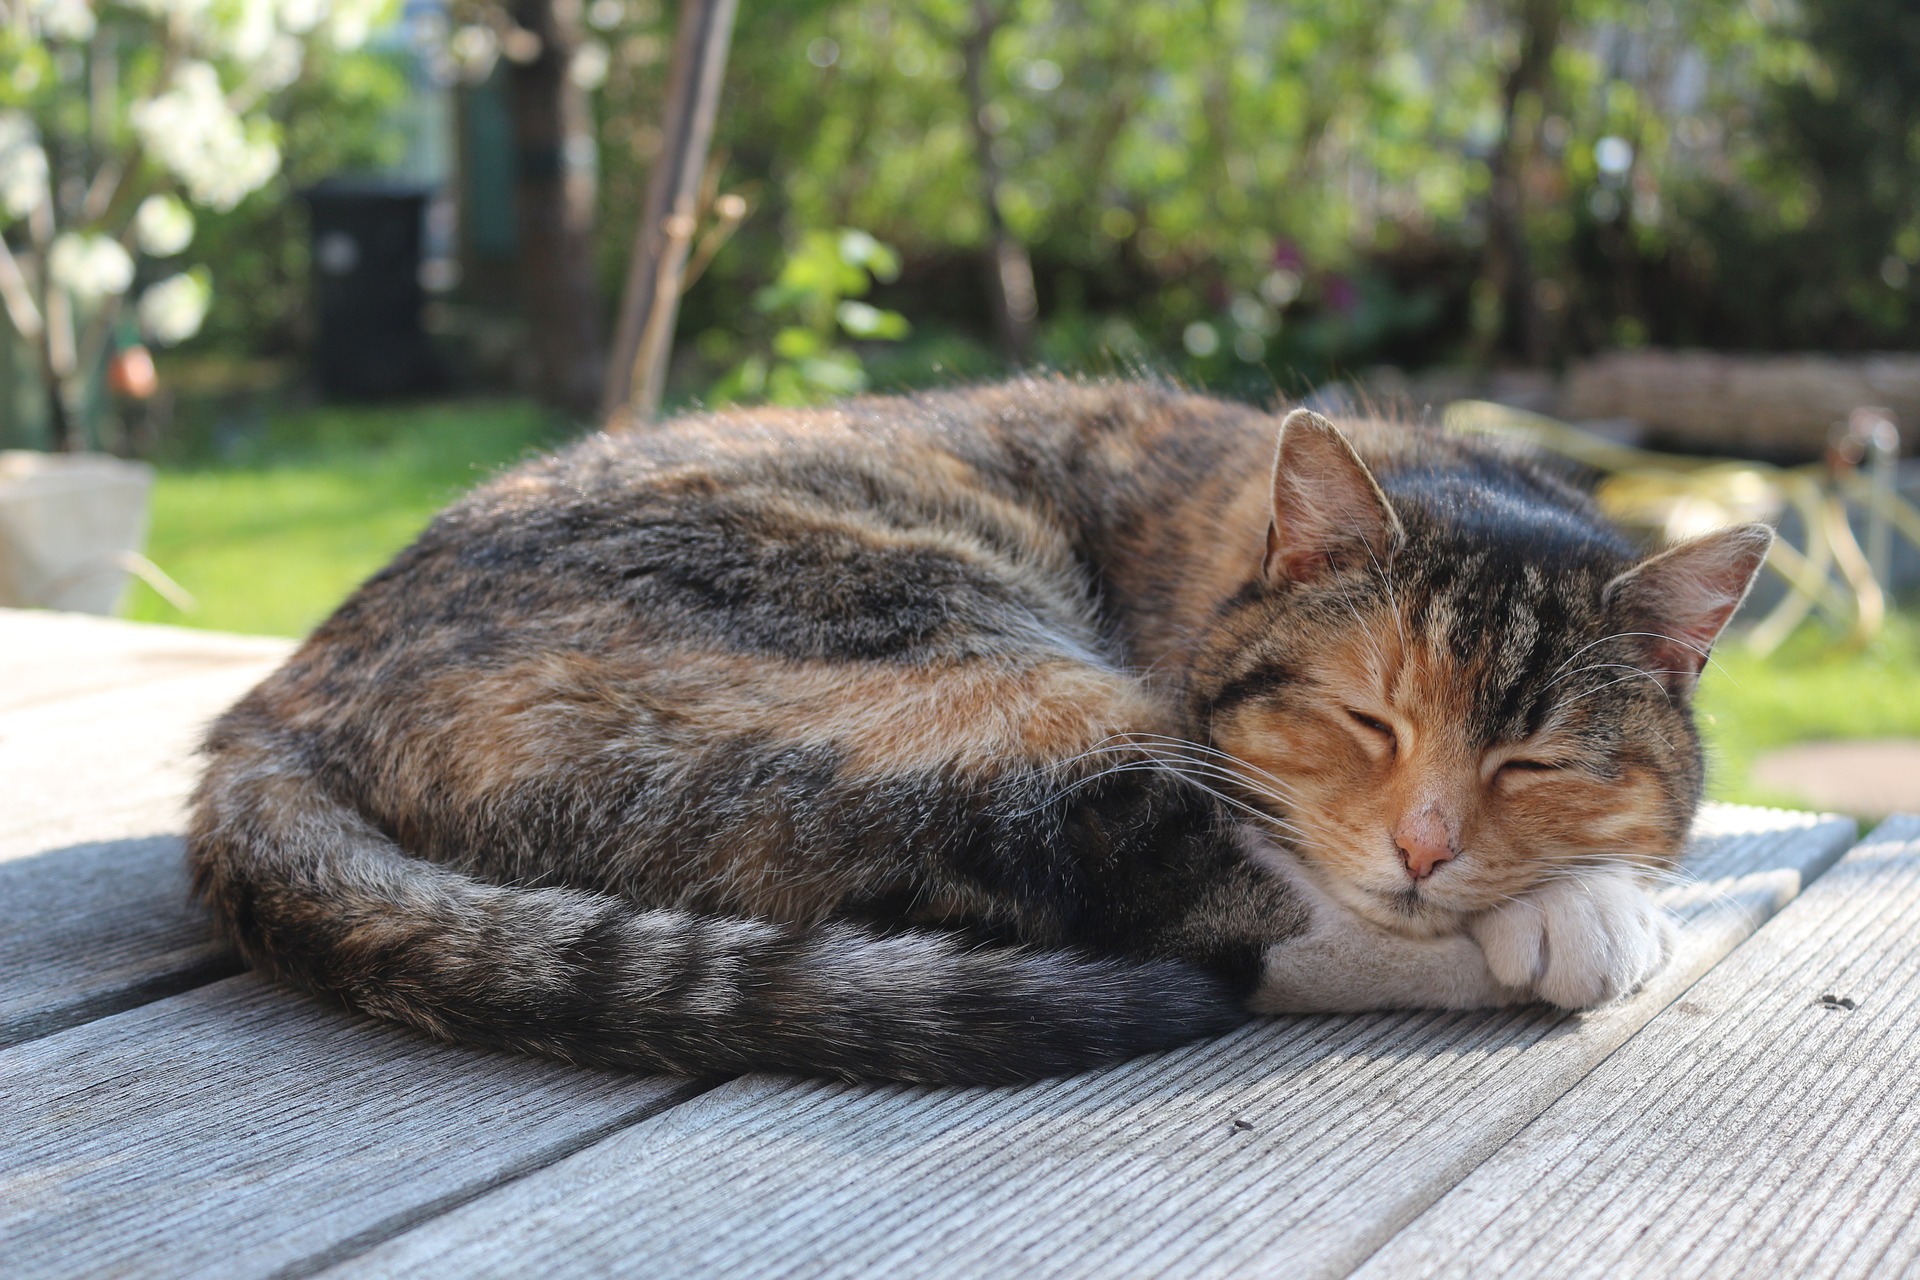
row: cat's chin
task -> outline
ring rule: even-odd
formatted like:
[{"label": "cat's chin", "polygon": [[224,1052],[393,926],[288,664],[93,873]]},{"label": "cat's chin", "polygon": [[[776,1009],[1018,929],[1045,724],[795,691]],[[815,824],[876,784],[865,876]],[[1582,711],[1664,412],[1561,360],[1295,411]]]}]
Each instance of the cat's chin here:
[{"label": "cat's chin", "polygon": [[1348,907],[1369,920],[1396,933],[1415,938],[1428,938],[1463,932],[1466,926],[1465,914],[1434,902],[1413,885],[1402,891],[1390,892],[1355,884],[1323,872],[1320,878],[1332,894]]}]

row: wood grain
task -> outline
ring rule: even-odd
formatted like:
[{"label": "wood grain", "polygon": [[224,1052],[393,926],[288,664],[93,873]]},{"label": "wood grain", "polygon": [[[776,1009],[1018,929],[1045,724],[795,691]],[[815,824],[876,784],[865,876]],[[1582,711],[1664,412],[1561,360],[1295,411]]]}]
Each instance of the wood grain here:
[{"label": "wood grain", "polygon": [[0,711],[9,711],[87,694],[231,668],[277,663],[290,652],[294,642],[276,637],[246,636],[120,621],[80,614],[0,608]]},{"label": "wood grain", "polygon": [[0,1052],[0,1097],[7,1099],[0,1143],[0,1253],[10,1278],[302,1274],[562,1156],[690,1094],[686,1082],[591,1073],[527,1058],[465,1050],[351,1016],[244,975]]},{"label": "wood grain", "polygon": [[56,1031],[240,971],[238,957],[215,937],[204,912],[189,897],[180,839],[169,836],[81,845],[14,862],[0,862],[0,1048]]},{"label": "wood grain", "polygon": [[0,818],[0,1047],[55,1031],[237,971],[235,958],[214,940],[203,915],[189,903],[179,837],[184,803],[198,767],[194,752],[202,726],[273,668],[290,646],[286,641],[138,626],[76,615],[0,610],[0,783],[6,790]]},{"label": "wood grain", "polygon": [[1373,1280],[1418,1276],[1887,1276],[1920,1274],[1920,940],[1920,817],[1892,819],[1624,1047],[1372,1258],[1360,1274]]},{"label": "wood grain", "polygon": [[184,818],[183,804],[198,774],[197,747],[205,725],[272,669],[275,663],[255,660],[190,675],[176,675],[140,684],[82,693],[0,713],[0,779],[4,779],[6,806],[0,829],[0,862],[79,844],[179,832]]},{"label": "wood grain", "polygon": [[336,1276],[502,1275],[847,1276],[1344,1275],[1523,1127],[1839,855],[1854,834],[1851,822],[1750,810],[1712,810],[1689,865],[1699,881],[1670,895],[1686,920],[1677,962],[1633,1001],[1576,1018],[1540,1010],[1277,1019],[1218,1040],[1089,1075],[1018,1089],[945,1090],[856,1087],[758,1077],[736,1081],[442,1216],[338,1267]]}]

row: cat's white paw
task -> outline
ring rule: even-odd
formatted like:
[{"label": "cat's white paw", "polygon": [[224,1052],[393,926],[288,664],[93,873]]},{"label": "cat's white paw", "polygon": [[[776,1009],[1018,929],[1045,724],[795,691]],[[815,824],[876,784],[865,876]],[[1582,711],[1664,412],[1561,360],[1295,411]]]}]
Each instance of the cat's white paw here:
[{"label": "cat's white paw", "polygon": [[1673,924],[1632,872],[1623,868],[1595,871],[1549,882],[1473,919],[1468,925],[1496,978],[1505,985],[1528,989],[1541,999],[1568,1009],[1588,1008],[1615,1000],[1637,989],[1665,963],[1673,948]]}]

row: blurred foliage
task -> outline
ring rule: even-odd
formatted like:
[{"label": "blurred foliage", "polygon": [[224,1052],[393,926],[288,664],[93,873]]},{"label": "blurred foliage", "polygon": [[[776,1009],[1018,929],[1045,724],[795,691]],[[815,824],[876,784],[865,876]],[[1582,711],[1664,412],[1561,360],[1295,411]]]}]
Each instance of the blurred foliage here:
[{"label": "blurred foliage", "polygon": [[[1920,19],[1909,0],[1583,0],[1300,0],[1167,0],[998,0],[985,115],[1009,226],[1031,252],[1040,289],[1041,358],[1068,365],[1150,360],[1228,390],[1292,389],[1372,361],[1515,360],[1526,352],[1486,280],[1490,164],[1510,151],[1521,175],[1532,307],[1552,360],[1623,343],[1849,348],[1920,344],[1920,202],[1910,175],[1920,159]],[[726,186],[755,193],[756,210],[687,301],[683,335],[740,327],[739,302],[780,272],[784,250],[810,230],[859,225],[903,253],[901,278],[880,295],[924,332],[984,341],[986,213],[961,76],[973,1],[804,0],[741,11],[718,138]],[[608,37],[612,67],[598,97],[605,222],[601,243],[608,291],[621,270],[654,147],[672,9],[634,0]],[[1554,35],[1543,85],[1504,99],[1532,26],[1547,20]]]},{"label": "blurred foliage", "polygon": [[274,180],[230,212],[205,215],[197,255],[210,267],[219,285],[199,345],[275,357],[302,351],[306,342],[310,244],[301,192],[327,176],[376,171],[393,164],[405,150],[407,141],[395,111],[407,95],[410,59],[403,50],[379,45],[351,52],[318,50],[301,76],[274,105],[273,116],[280,129],[282,168]]},{"label": "blurred foliage", "polygon": [[121,445],[102,412],[101,377],[122,396],[145,399],[147,379],[112,360],[144,341],[168,347],[202,333],[204,342],[270,349],[286,342],[304,293],[303,238],[293,224],[291,196],[299,183],[344,167],[382,162],[403,145],[390,120],[402,80],[364,47],[373,25],[398,12],[397,0],[220,1],[0,0],[0,292],[8,325],[0,338],[30,357],[47,429],[37,432],[33,413],[15,422],[10,396],[0,434],[44,436],[63,447]]},{"label": "blurred foliage", "polygon": [[1901,0],[1803,0],[1796,29],[1806,42],[1768,71],[1769,91],[1753,106],[1751,133],[1725,160],[1725,172],[1683,192],[1680,222],[1687,236],[1672,289],[1657,299],[1669,333],[1653,330],[1658,339],[1744,347],[1913,346],[1920,335],[1920,74],[1920,7]]},{"label": "blurred foliage", "polygon": [[[861,366],[876,386],[985,375],[1005,366],[993,347],[983,158],[993,160],[1006,224],[1032,258],[1041,322],[1031,358],[1069,368],[1160,367],[1234,394],[1291,393],[1373,364],[1554,362],[1619,345],[1863,349],[1920,347],[1920,12],[1911,0],[1379,0],[790,0],[740,9],[715,147],[715,187],[751,207],[684,303],[671,398],[822,394]],[[297,346],[306,247],[296,188],[323,173],[378,164],[400,144],[386,123],[407,75],[401,63],[368,53],[313,66],[280,111],[288,173],[232,214],[209,219],[204,245],[220,289],[203,343],[282,352]],[[591,106],[598,178],[597,250],[604,305],[615,304],[656,150],[677,6],[661,0],[586,0],[573,79]],[[898,251],[898,275],[853,298],[911,321],[911,336],[888,344],[769,305],[785,272],[849,226]],[[1517,291],[1496,269],[1495,184],[1512,173],[1525,271]],[[964,81],[966,43],[983,11],[993,20],[983,77],[989,158],[978,154]],[[476,24],[452,34],[448,57],[480,74],[506,53],[512,30]],[[1541,76],[1523,74],[1534,46],[1545,50]]]},{"label": "blurred foliage", "polygon": [[[742,400],[761,400],[786,406],[813,403],[866,390],[869,381],[859,355],[841,342],[842,336],[871,342],[900,340],[911,330],[904,316],[861,301],[876,280],[890,282],[899,276],[899,260],[894,251],[860,230],[842,229],[836,232],[808,231],[787,259],[774,283],[755,293],[754,310],[781,324],[770,340],[770,354],[750,353],[709,391],[705,400],[716,407]],[[736,334],[714,328],[701,336],[702,351],[709,357],[723,357],[736,346]]]}]

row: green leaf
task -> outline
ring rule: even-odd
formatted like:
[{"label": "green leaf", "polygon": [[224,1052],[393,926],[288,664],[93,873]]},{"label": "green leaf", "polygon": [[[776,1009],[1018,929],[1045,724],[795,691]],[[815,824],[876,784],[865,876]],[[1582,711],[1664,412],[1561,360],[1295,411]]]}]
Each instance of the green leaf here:
[{"label": "green leaf", "polygon": [[795,361],[816,355],[825,349],[825,341],[820,335],[809,329],[796,326],[790,326],[779,331],[772,344],[777,355],[786,360]]},{"label": "green leaf", "polygon": [[717,382],[708,392],[705,398],[709,408],[719,408],[759,396],[766,386],[768,375],[767,363],[761,356],[750,356]]},{"label": "green leaf", "polygon": [[802,378],[813,388],[827,396],[837,396],[851,394],[865,389],[867,382],[866,376],[857,358],[848,352],[834,351],[820,357],[803,360],[797,365]]},{"label": "green leaf", "polygon": [[882,340],[898,340],[908,335],[911,326],[904,316],[897,312],[876,308],[866,302],[842,301],[836,309],[836,316],[845,331],[856,338]]},{"label": "green leaf", "polygon": [[[840,260],[850,266],[860,267],[882,282],[889,282],[898,277],[900,261],[897,253],[865,231],[850,228],[840,231],[838,248]],[[863,279],[857,292],[865,293],[865,282]]]}]

